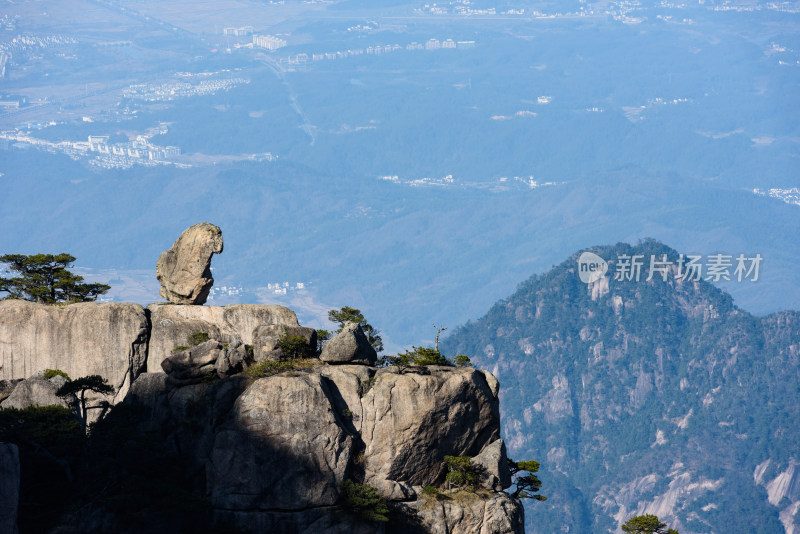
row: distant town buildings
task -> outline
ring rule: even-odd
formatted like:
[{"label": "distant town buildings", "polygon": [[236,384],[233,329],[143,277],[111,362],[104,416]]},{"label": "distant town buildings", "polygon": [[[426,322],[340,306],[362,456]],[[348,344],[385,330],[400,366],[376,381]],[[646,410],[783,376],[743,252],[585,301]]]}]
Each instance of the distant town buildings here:
[{"label": "distant town buildings", "polygon": [[78,142],[72,144],[72,148],[78,150],[94,152],[137,159],[158,160],[162,160],[180,155],[180,148],[173,146],[162,147],[150,144],[148,139],[143,136],[139,136],[133,141],[125,143],[121,143],[109,144],[109,136],[89,136],[86,144]]},{"label": "distant town buildings", "polygon": [[[437,187],[442,188],[465,187],[487,190],[508,190],[509,187],[520,187],[515,182],[529,189],[562,185],[563,182],[554,182],[550,181],[542,182],[535,180],[533,176],[515,176],[511,179],[507,176],[503,176],[491,181],[468,181],[456,180],[451,173],[441,178],[434,178],[426,177],[415,179],[403,179],[396,175],[389,175],[379,176],[378,179],[389,183],[413,187]],[[760,193],[756,190],[756,194]]]},{"label": "distant town buildings", "polygon": [[245,26],[240,28],[228,27],[223,29],[223,34],[231,36],[248,36],[253,34],[253,26]]},{"label": "distant town buildings", "polygon": [[[203,79],[196,83],[174,80],[160,84],[135,84],[130,86],[122,91],[122,96],[126,98],[151,102],[162,101],[169,101],[192,96],[213,95],[220,91],[226,91],[238,85],[250,83],[249,79],[236,77],[226,78]],[[189,77],[198,77],[201,75],[189,75]]]},{"label": "distant town buildings", "polygon": [[253,43],[254,47],[257,47],[270,50],[276,50],[283,47],[287,46],[287,41],[271,35],[253,35]]},{"label": "distant town buildings", "polygon": [[330,52],[313,53],[310,58],[307,54],[301,54],[280,59],[281,63],[292,65],[302,65],[309,61],[316,62],[326,60],[332,60],[363,55],[382,55],[404,50],[409,51],[427,51],[443,50],[466,49],[472,48],[476,45],[475,41],[456,41],[451,38],[446,39],[442,41],[436,38],[431,38],[424,43],[412,42],[404,46],[399,44],[371,45],[364,49],[349,49]]},{"label": "distant town buildings", "polygon": [[[55,153],[62,153],[74,160],[90,158],[89,164],[105,168],[129,168],[135,165],[154,165],[180,155],[180,148],[175,146],[159,146],[150,143],[148,135],[141,135],[132,141],[117,143],[110,143],[110,137],[106,135],[100,135],[88,136],[87,141],[68,141],[54,142],[32,137],[27,133],[20,131],[0,132],[0,142],[24,143],[46,152]],[[163,126],[159,125],[159,132]]]}]

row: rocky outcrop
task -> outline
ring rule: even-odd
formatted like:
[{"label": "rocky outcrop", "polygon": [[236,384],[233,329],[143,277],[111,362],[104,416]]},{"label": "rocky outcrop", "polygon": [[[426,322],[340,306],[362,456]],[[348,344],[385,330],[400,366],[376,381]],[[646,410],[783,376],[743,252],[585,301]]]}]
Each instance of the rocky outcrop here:
[{"label": "rocky outcrop", "polygon": [[187,228],[170,248],[162,253],[157,261],[156,275],[161,285],[160,293],[161,297],[175,304],[201,305],[205,303],[213,283],[213,279],[210,268],[212,254],[220,254],[223,250],[223,240],[220,228],[210,223],[200,223]]},{"label": "rocky outcrop", "polygon": [[44,369],[60,369],[73,378],[95,374],[103,376],[119,393],[119,398],[123,397],[131,380],[144,370],[146,365],[149,324],[144,308],[138,304],[124,303],[81,303],[58,307],[18,300],[0,301],[0,371],[3,379],[27,378]]},{"label": "rocky outcrop", "polygon": [[422,498],[402,505],[417,517],[418,531],[440,534],[488,534],[505,533],[524,534],[524,511],[518,500],[512,498],[505,493],[476,493],[459,492],[454,495],[443,498]]},{"label": "rocky outcrop", "polygon": [[147,372],[161,372],[161,362],[171,355],[176,346],[190,346],[189,335],[205,331],[210,339],[214,339],[224,344],[254,345],[253,331],[260,325],[274,325],[299,326],[295,313],[286,307],[274,305],[236,304],[222,307],[212,306],[189,306],[158,303],[147,306],[151,324],[147,363]]},{"label": "rocky outcrop", "polygon": [[224,345],[215,340],[209,340],[199,345],[174,354],[162,361],[161,366],[168,376],[167,383],[174,386],[189,385],[199,383],[210,373],[216,375],[216,362],[224,353]]},{"label": "rocky outcrop", "polygon": [[505,445],[503,439],[499,439],[484,447],[480,454],[474,457],[471,461],[474,465],[478,466],[481,474],[481,483],[487,489],[498,491],[508,488],[512,483],[511,476],[507,461],[507,454]]},{"label": "rocky outcrop", "polygon": [[[411,526],[421,524],[424,532],[518,532],[522,514],[519,502],[496,490],[503,486],[503,447],[499,437],[498,383],[491,374],[467,367],[374,368],[375,355],[357,325],[349,325],[328,350],[331,362],[256,379],[240,374],[253,362],[253,344],[266,355],[276,350],[275,341],[284,334],[303,335],[309,347],[316,347],[315,330],[299,326],[294,312],[280,306],[239,305],[215,307],[154,304],[145,309],[138,305],[87,303],[58,308],[19,301],[0,302],[0,336],[6,382],[0,382],[3,408],[48,404],[71,405],[54,394],[65,378],[45,379],[35,372],[48,368],[64,370],[74,378],[96,373],[111,380],[128,402],[150,407],[141,430],[162,435],[164,448],[186,465],[186,475],[210,500],[217,520],[241,531],[347,533],[380,532],[384,529],[343,510],[339,488],[348,479],[374,486],[395,511],[403,509]],[[447,455],[472,456],[494,478],[465,501],[424,503],[422,487],[444,484],[443,458]],[[143,372],[146,363],[156,373]],[[128,388],[128,377],[136,378]]]},{"label": "rocky outcrop", "polygon": [[0,407],[22,409],[33,406],[55,406],[69,407],[68,402],[63,398],[56,395],[59,387],[65,383],[66,379],[61,376],[56,376],[51,379],[47,379],[41,376],[35,376],[18,383],[9,396],[0,403]]},{"label": "rocky outcrop", "polygon": [[0,380],[0,403],[6,399],[12,393],[15,388],[23,379],[14,379],[12,380]]},{"label": "rocky outcrop", "polygon": [[285,356],[279,345],[279,340],[285,335],[303,337],[306,341],[306,350],[309,355],[316,354],[317,336],[316,329],[285,324],[258,325],[253,331],[252,335],[255,361],[272,360],[278,360]]},{"label": "rocky outcrop", "polygon": [[17,519],[19,502],[20,480],[20,472],[19,451],[17,445],[9,443],[0,443],[0,532],[10,534],[18,534]]},{"label": "rocky outcrop", "polygon": [[240,343],[235,343],[224,348],[222,353],[215,363],[216,372],[218,377],[222,378],[240,373],[248,368],[253,363],[251,352],[247,350],[246,346]]},{"label": "rocky outcrop", "polygon": [[329,363],[354,363],[368,365],[374,365],[377,360],[377,354],[375,350],[369,342],[360,325],[356,323],[347,322],[343,327],[341,332],[325,343],[320,359]]},{"label": "rocky outcrop", "polygon": [[167,375],[166,386],[171,387],[186,386],[212,380],[240,373],[253,363],[244,345],[237,343],[233,345],[223,344],[216,340],[209,340],[198,345],[172,354],[161,363],[162,368]]},{"label": "rocky outcrop", "polygon": [[385,531],[522,533],[522,506],[505,493],[483,489],[433,504],[422,495],[422,486],[444,484],[444,455],[484,456],[490,471],[494,459],[497,480],[507,477],[501,470],[497,387],[487,373],[469,368],[436,367],[407,369],[321,364],[314,368],[290,371],[271,377],[255,379],[238,376],[173,389],[155,374],[143,374],[132,387],[129,398],[151,407],[154,421],[181,456],[194,460],[199,480],[203,480],[218,521],[244,532],[307,532],[333,533],[382,532],[384,527],[362,521],[341,509],[340,486],[347,478],[373,485],[408,522],[404,528],[388,525]]},{"label": "rocky outcrop", "polygon": [[397,368],[379,369],[374,384],[361,401],[363,413],[360,433],[371,438],[365,441],[365,481],[376,487],[388,498],[399,499],[408,497],[412,486],[430,485],[444,476],[442,461],[445,455],[464,456],[477,456],[485,445],[499,438],[499,403],[480,371],[443,367],[422,368],[428,373],[403,373]]}]

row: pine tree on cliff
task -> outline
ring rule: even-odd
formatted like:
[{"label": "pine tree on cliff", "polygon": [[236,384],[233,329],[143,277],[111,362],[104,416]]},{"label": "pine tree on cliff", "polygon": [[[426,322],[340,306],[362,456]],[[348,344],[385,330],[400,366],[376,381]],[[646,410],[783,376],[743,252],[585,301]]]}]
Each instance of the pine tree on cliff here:
[{"label": "pine tree on cliff", "polygon": [[86,392],[88,391],[105,395],[113,394],[115,390],[106,379],[98,375],[91,375],[68,381],[61,386],[55,394],[61,397],[68,397],[76,394],[78,401],[79,414],[83,428],[85,429],[88,423],[88,418]]},{"label": "pine tree on cliff", "polygon": [[12,254],[0,256],[0,263],[6,264],[6,269],[17,276],[7,277],[0,277],[0,293],[6,293],[6,298],[20,299],[47,304],[53,304],[59,302],[90,302],[111,289],[109,285],[82,283],[84,278],[67,270],[76,258],[66,253],[56,254],[38,254],[32,255]]}]

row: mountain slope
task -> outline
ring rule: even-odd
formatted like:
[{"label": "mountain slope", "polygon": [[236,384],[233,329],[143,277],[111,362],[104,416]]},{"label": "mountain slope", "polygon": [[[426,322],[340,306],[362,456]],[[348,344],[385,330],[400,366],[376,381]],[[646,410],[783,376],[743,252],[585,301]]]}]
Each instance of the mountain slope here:
[{"label": "mountain slope", "polygon": [[613,277],[619,255],[643,254],[646,266],[651,255],[667,254],[670,261],[678,261],[678,252],[649,239],[634,247],[626,244],[590,249],[609,262],[609,275],[587,286],[577,277],[577,254],[547,273],[526,280],[512,296],[496,303],[484,317],[462,327],[442,343],[446,353],[475,355],[476,364],[492,371],[503,384],[503,427],[511,456],[541,459],[548,502],[528,507],[528,532],[606,532],[634,513],[656,513],[682,532],[797,532],[800,483],[798,436],[800,432],[800,312],[781,312],[759,319],[735,307],[730,296],[707,282],[677,282],[674,267],[664,282],[657,274],[651,281],[616,281]]}]

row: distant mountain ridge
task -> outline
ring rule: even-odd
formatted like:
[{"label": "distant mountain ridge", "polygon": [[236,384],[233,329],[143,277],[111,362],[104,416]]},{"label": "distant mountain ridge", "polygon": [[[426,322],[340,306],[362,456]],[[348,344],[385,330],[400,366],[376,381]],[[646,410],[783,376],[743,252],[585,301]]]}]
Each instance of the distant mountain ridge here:
[{"label": "distant mountain ridge", "polygon": [[528,506],[527,532],[611,532],[626,518],[639,513],[655,513],[683,533],[800,532],[800,439],[800,311],[783,311],[759,319],[736,307],[729,295],[706,281],[676,282],[674,266],[664,282],[658,274],[649,281],[615,281],[616,258],[622,255],[666,256],[675,263],[679,252],[651,239],[634,245],[623,244],[587,249],[609,261],[609,271],[602,280],[586,285],[577,274],[579,252],[544,274],[530,277],[513,295],[496,303],[483,318],[462,326],[441,343],[445,354],[470,354],[477,365],[493,372],[502,383],[503,431],[512,457],[536,458],[542,462],[544,489],[550,500]]}]

